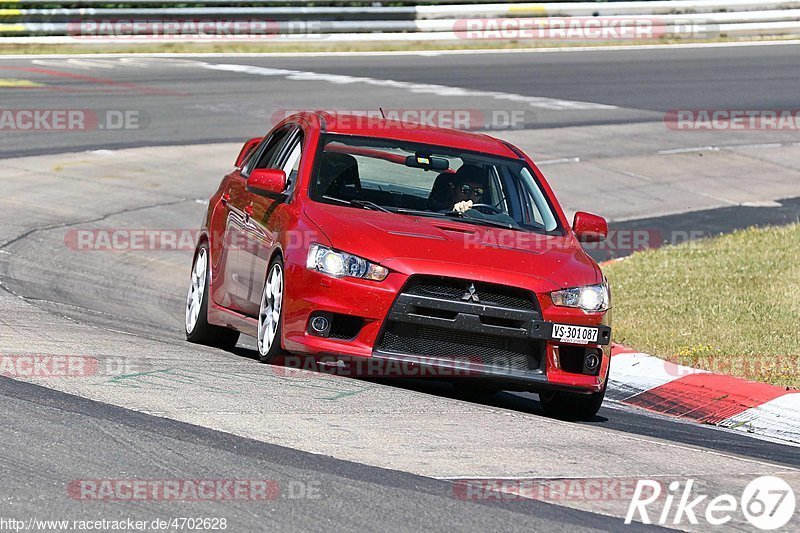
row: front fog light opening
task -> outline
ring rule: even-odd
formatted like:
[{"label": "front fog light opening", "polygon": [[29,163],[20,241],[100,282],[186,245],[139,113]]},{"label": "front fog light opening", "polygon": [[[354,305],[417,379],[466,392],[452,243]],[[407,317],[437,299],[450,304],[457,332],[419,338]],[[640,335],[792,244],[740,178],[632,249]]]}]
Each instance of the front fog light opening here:
[{"label": "front fog light opening", "polygon": [[326,317],[322,316],[317,316],[312,320],[311,325],[313,330],[318,333],[322,333],[329,329],[330,325],[329,321]]},{"label": "front fog light opening", "polygon": [[566,372],[593,376],[598,375],[602,361],[602,351],[597,349],[571,345],[557,345],[553,347],[554,361],[557,367]]},{"label": "front fog light opening", "polygon": [[349,341],[355,339],[361,331],[366,321],[361,317],[324,311],[316,311],[310,316],[307,327],[307,333],[312,336],[326,338],[334,340],[342,340]]},{"label": "front fog light opening", "polygon": [[597,353],[593,351],[588,351],[584,358],[583,373],[586,374],[592,375],[596,374],[599,368],[601,359]]},{"label": "front fog light opening", "polygon": [[315,336],[325,338],[329,337],[332,323],[332,317],[331,313],[319,312],[312,315],[310,318],[308,326],[308,333]]}]

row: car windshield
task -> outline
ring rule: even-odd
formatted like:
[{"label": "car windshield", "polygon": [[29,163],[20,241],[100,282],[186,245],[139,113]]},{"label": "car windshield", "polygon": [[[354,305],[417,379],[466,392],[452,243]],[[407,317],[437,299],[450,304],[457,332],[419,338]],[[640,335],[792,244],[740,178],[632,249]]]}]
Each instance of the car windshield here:
[{"label": "car windshield", "polygon": [[309,191],[312,200],[406,215],[457,218],[465,222],[542,233],[560,232],[558,222],[546,197],[529,168],[521,161],[484,155],[455,149],[401,141],[328,134],[322,138],[323,147],[316,160]]}]

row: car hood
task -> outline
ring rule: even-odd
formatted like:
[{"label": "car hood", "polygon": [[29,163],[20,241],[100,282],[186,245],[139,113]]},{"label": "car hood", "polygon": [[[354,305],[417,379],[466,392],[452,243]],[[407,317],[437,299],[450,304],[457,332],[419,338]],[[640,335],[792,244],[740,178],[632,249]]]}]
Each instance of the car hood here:
[{"label": "car hood", "polygon": [[572,236],[550,236],[465,223],[456,220],[387,213],[319,203],[315,203],[304,209],[305,213],[325,234],[334,248],[354,254],[408,275],[421,273],[524,286],[537,290],[552,290],[563,287],[577,286],[601,282],[602,276],[598,267]]}]

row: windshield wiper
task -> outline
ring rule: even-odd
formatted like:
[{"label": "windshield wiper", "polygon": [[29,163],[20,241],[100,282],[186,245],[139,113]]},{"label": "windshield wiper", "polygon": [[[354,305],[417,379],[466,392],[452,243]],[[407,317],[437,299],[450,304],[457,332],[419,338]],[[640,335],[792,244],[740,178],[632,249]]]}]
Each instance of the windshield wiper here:
[{"label": "windshield wiper", "polygon": [[388,213],[392,213],[393,211],[380,205],[370,201],[364,200],[353,200],[349,202],[353,205],[357,205],[361,207]]},{"label": "windshield wiper", "polygon": [[418,210],[406,208],[399,208],[394,212],[402,214],[415,215],[442,218],[446,218],[447,214],[432,211],[428,211]]},{"label": "windshield wiper", "polygon": [[462,222],[487,225],[501,228],[522,231],[521,228],[505,223],[488,219],[478,218],[469,216],[453,211],[443,213],[439,212],[415,210],[413,209],[399,208],[394,212],[404,214],[423,216],[439,218],[459,218]]},{"label": "windshield wiper", "polygon": [[354,199],[355,200],[347,200],[330,196],[324,195],[323,199],[334,201],[345,205],[356,206],[367,209],[389,213],[423,216],[437,218],[457,218],[463,222],[479,225],[484,225],[519,231],[523,231],[521,228],[510,224],[488,219],[474,217],[453,211],[443,213],[439,212],[418,210],[405,208],[399,208],[392,210],[370,201]]},{"label": "windshield wiper", "polygon": [[384,212],[391,213],[394,212],[384,207],[369,201],[363,200],[351,200],[351,201],[330,196],[324,195],[321,197],[327,200],[331,200],[346,205],[353,206],[357,206],[365,209],[369,209]]},{"label": "windshield wiper", "polygon": [[514,230],[521,230],[518,226],[489,219],[473,217],[454,211],[452,211],[445,214],[446,217],[457,218],[464,222],[477,224],[478,225],[486,225]]},{"label": "windshield wiper", "polygon": [[464,222],[478,224],[488,225],[507,229],[520,230],[520,228],[513,225],[492,220],[467,216],[454,211],[446,212],[440,212],[426,211],[402,208],[398,208],[395,213],[423,216],[438,218],[457,218]]}]

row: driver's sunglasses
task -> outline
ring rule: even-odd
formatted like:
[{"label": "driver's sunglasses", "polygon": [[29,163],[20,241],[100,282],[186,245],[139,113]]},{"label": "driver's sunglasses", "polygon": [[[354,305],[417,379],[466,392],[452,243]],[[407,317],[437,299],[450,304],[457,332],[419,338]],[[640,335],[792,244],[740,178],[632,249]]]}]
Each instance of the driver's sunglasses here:
[{"label": "driver's sunglasses", "polygon": [[461,192],[465,195],[469,196],[471,195],[477,197],[483,196],[484,192],[484,187],[473,187],[468,184],[462,184],[461,187]]}]

